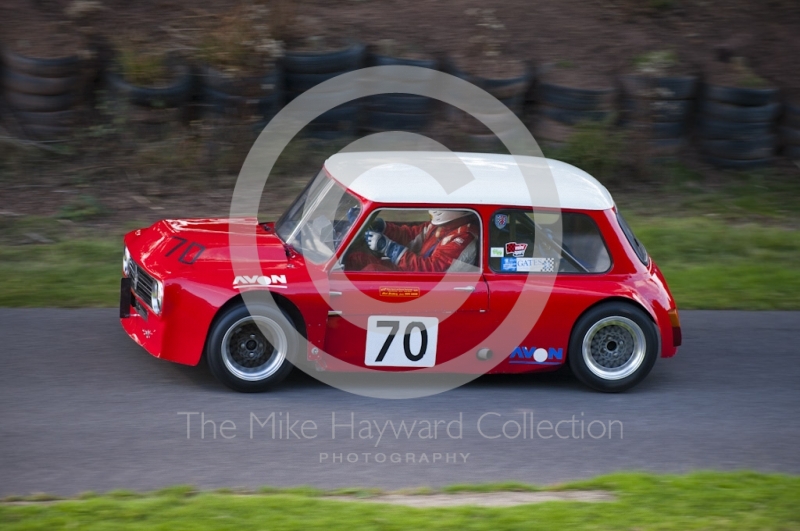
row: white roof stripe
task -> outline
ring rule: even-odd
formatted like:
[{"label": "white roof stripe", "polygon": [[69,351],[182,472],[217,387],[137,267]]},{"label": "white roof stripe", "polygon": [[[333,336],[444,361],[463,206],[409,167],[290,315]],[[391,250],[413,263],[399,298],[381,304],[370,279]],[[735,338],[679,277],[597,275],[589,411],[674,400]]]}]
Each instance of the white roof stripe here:
[{"label": "white roof stripe", "polygon": [[[614,202],[607,189],[588,173],[564,162],[536,157],[513,157],[508,155],[473,153],[427,152],[364,152],[360,153],[340,153],[332,156],[325,163],[326,170],[338,181],[359,195],[369,200],[382,203],[467,205],[484,204],[590,210],[604,210],[614,207]],[[527,187],[517,160],[526,167],[526,175],[532,176],[532,182]],[[556,197],[552,190],[555,182]]]}]

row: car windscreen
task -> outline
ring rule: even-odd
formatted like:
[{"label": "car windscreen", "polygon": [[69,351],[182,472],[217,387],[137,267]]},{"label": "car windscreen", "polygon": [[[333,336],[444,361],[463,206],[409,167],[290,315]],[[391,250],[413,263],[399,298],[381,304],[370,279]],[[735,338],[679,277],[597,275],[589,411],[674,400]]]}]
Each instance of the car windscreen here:
[{"label": "car windscreen", "polygon": [[329,259],[336,251],[360,212],[361,206],[357,198],[348,192],[331,178],[322,169],[308,185],[276,223],[276,234],[296,251],[315,263],[321,263]]}]

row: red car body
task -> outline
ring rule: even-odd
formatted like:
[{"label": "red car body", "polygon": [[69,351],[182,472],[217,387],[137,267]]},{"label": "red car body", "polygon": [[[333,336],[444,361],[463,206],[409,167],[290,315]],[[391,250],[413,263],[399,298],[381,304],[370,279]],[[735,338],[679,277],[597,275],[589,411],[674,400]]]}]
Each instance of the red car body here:
[{"label": "red car body", "polygon": [[[333,267],[374,210],[390,208],[441,208],[436,202],[377,201],[349,190],[360,201],[360,213],[335,254],[323,264],[311,263],[276,234],[274,223],[259,223],[256,218],[165,220],[127,234],[123,242],[139,274],[143,272],[162,284],[164,293],[159,314],[145,292],[132,288],[133,278],[123,282],[121,321],[126,332],[152,356],[183,364],[196,365],[201,360],[213,322],[222,311],[239,301],[242,290],[270,291],[280,308],[289,315],[308,340],[307,359],[321,370],[338,371],[367,368],[364,357],[369,309],[360,304],[358,294],[352,293],[353,286],[373,300],[401,304],[410,298],[424,296],[443,282],[444,273],[390,272],[362,272],[345,283],[345,273]],[[652,259],[641,260],[627,237],[613,207],[601,209],[561,208],[562,212],[578,212],[590,216],[600,231],[611,259],[610,269],[602,273],[558,274],[549,280],[553,290],[539,319],[526,330],[516,350],[494,353],[504,359],[490,370],[494,373],[515,373],[553,370],[567,362],[570,338],[577,320],[591,308],[606,301],[623,301],[642,309],[657,327],[660,357],[674,356],[681,341],[676,306],[662,274]],[[473,348],[508,316],[529,275],[508,275],[489,268],[490,243],[485,236],[480,242],[481,264],[480,277],[457,310],[452,312],[447,290],[426,311],[440,316],[438,366]],[[237,275],[231,261],[230,232],[255,232],[261,274],[256,277]],[[483,227],[489,227],[495,214],[508,204],[454,203],[447,207],[469,209],[479,217]],[[323,293],[312,278],[324,278],[330,293]],[[465,370],[487,372],[478,359]],[[547,349],[547,360],[531,355],[536,349]],[[325,173],[332,179],[330,164],[326,164]]]}]

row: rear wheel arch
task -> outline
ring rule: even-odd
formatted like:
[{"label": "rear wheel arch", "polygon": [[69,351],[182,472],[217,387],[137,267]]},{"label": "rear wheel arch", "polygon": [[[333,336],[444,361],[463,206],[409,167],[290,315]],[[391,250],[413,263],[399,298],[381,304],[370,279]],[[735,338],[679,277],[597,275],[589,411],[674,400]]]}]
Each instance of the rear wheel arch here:
[{"label": "rear wheel arch", "polygon": [[[575,321],[570,332],[566,363],[581,382],[594,389],[605,392],[617,392],[626,390],[636,385],[647,376],[661,352],[661,334],[655,317],[651,311],[638,301],[624,297],[609,297],[601,300],[586,308]],[[635,330],[639,330],[639,339],[629,338],[644,346],[643,355],[636,364],[630,357],[633,364],[629,372],[613,374],[616,370],[624,370],[629,363],[617,363],[612,359],[612,365],[606,365],[601,358],[612,354],[599,352],[600,358],[596,358],[594,353],[590,354],[593,359],[587,358],[586,343],[605,326],[610,325],[609,320],[613,322],[612,328],[621,326],[628,327],[635,337]],[[600,372],[588,366],[595,364],[601,362]],[[618,347],[614,346],[610,352],[615,356]],[[605,367],[609,367],[610,372],[606,372]],[[628,356],[637,357],[629,352]]]}]

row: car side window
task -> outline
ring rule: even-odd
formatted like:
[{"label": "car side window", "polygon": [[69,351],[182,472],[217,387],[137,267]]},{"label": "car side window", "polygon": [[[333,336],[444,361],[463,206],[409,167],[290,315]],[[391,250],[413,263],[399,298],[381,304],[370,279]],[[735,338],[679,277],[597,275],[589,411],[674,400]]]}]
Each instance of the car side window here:
[{"label": "car side window", "polygon": [[[594,220],[586,214],[569,212],[556,213],[546,212],[535,212],[519,209],[502,209],[492,215],[489,231],[489,266],[493,271],[501,273],[527,273],[531,272],[552,273],[600,273],[610,270],[611,260],[606,245]],[[561,225],[561,237],[557,238],[559,221]]]},{"label": "car side window", "polygon": [[617,218],[619,225],[636,254],[643,265],[649,265],[649,259],[648,254],[643,244],[637,239],[632,230],[620,213],[618,211]]},{"label": "car side window", "polygon": [[474,211],[445,208],[441,210],[404,209],[381,209],[373,213],[361,228],[345,254],[342,262],[344,271],[429,272],[480,272],[481,229],[479,218]]}]

